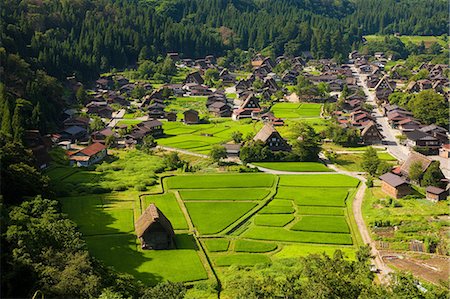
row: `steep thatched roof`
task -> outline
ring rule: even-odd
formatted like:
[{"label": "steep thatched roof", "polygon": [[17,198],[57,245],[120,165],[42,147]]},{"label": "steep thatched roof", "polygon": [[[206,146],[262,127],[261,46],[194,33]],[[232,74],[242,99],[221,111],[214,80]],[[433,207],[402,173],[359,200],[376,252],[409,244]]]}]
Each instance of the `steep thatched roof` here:
[{"label": "steep thatched roof", "polygon": [[391,186],[393,187],[397,187],[407,183],[403,178],[392,173],[388,172],[380,176],[379,179],[385,182]]},{"label": "steep thatched roof", "polygon": [[422,166],[422,171],[425,172],[428,168],[432,162],[432,160],[425,156],[419,153],[415,152],[411,152],[406,160],[401,167],[400,172],[405,175],[409,176],[410,169],[413,164],[418,163]]},{"label": "steep thatched roof", "polygon": [[260,140],[264,142],[266,142],[269,137],[275,132],[278,133],[276,129],[271,125],[269,124],[265,124],[263,128],[254,136],[253,140],[256,141]]},{"label": "steep thatched roof", "polygon": [[147,229],[153,225],[153,224],[158,223],[167,231],[167,233],[173,236],[174,234],[173,228],[170,222],[158,208],[154,204],[150,204],[148,207],[135,223],[135,232],[138,237],[142,237]]}]

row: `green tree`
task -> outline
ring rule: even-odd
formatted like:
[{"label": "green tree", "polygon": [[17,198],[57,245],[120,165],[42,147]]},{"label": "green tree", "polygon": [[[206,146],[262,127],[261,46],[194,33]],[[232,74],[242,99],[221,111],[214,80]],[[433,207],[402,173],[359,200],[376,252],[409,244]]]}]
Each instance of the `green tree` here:
[{"label": "green tree", "polygon": [[140,299],[159,299],[163,298],[168,299],[183,299],[185,295],[186,291],[186,287],[180,282],[176,283],[168,281],[169,282],[164,282],[159,284],[154,287],[145,290],[144,295]]},{"label": "green tree", "polygon": [[104,128],[105,126],[105,125],[102,120],[99,116],[92,116],[92,122],[90,122],[89,127],[90,125],[90,129],[92,132],[100,130]]},{"label": "green tree", "polygon": [[[426,124],[436,124],[445,127],[449,125],[449,104],[442,95],[438,94],[432,90],[427,90],[419,92],[413,99],[411,99],[408,105],[415,117],[421,121]],[[430,113],[431,110],[434,113]]]},{"label": "green tree", "polygon": [[227,153],[225,147],[224,147],[220,145],[214,145],[211,150],[209,156],[210,154],[210,158],[215,162],[219,162],[222,158],[223,159],[227,158]]},{"label": "green tree", "polygon": [[206,70],[204,78],[208,85],[213,86],[214,86],[214,82],[218,80],[219,78],[219,73],[217,69],[213,68],[210,68]]},{"label": "green tree", "polygon": [[423,175],[423,177],[421,183],[422,186],[429,186],[442,187],[446,184],[441,181],[445,178],[440,169],[440,162],[438,161],[433,161]]},{"label": "green tree", "polygon": [[243,140],[243,133],[239,131],[234,131],[231,133],[231,137],[233,141],[237,144],[241,143]]},{"label": "green tree", "polygon": [[109,135],[111,136],[107,136],[105,139],[105,146],[110,147],[113,145],[114,145],[115,141],[115,139],[116,139],[114,135]]},{"label": "green tree", "polygon": [[364,153],[362,159],[361,167],[371,176],[372,176],[376,175],[380,162],[377,152],[373,147],[368,147]]},{"label": "green tree", "polygon": [[84,105],[86,104],[88,100],[88,96],[86,91],[85,90],[83,86],[81,86],[77,89],[76,94],[76,98],[79,104]]},{"label": "green tree", "polygon": [[419,162],[415,162],[410,166],[409,173],[409,178],[413,181],[419,183],[422,177],[423,173],[422,164]]},{"label": "green tree", "polygon": [[12,122],[13,138],[15,142],[22,142],[23,135],[24,131],[23,124],[22,111],[20,103],[16,103],[12,120]]},{"label": "green tree", "polygon": [[1,129],[2,134],[6,135],[7,136],[13,136],[13,132],[11,120],[11,114],[9,101],[6,98],[3,104],[2,118]]},{"label": "green tree", "polygon": [[258,78],[253,82],[253,85],[252,85],[255,90],[260,90],[262,89],[264,85],[263,81]]},{"label": "green tree", "polygon": [[155,139],[152,135],[148,135],[144,137],[141,146],[140,144],[140,149],[144,151],[145,152],[150,153],[153,148],[157,145],[157,143]]},{"label": "green tree", "polygon": [[172,170],[183,168],[187,163],[188,162],[181,160],[177,152],[171,152],[166,155],[164,155],[163,162],[164,166],[165,164],[165,169],[169,171]]},{"label": "green tree", "polygon": [[320,135],[316,133],[314,129],[310,125],[306,123],[301,122],[294,125],[292,131],[297,137],[293,144],[292,148],[292,152],[297,156],[299,161],[317,161],[319,152],[321,151],[321,140]]}]

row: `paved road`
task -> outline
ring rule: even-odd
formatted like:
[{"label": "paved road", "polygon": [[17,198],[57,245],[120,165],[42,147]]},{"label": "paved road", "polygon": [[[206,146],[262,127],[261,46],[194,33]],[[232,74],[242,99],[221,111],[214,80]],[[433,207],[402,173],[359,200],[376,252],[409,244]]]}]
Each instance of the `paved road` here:
[{"label": "paved road", "polygon": [[[387,151],[400,161],[404,161],[407,159],[409,152],[408,148],[399,144],[395,136],[400,134],[400,132],[391,128],[386,117],[382,115],[379,109],[374,109],[373,114],[377,123],[381,125],[382,134],[385,136],[384,140],[386,144]],[[377,107],[375,100],[375,92],[369,90],[365,80],[367,76],[358,72],[358,71],[354,65],[351,66],[352,71],[358,80],[358,84],[363,90],[367,97],[366,102],[376,107]]]}]

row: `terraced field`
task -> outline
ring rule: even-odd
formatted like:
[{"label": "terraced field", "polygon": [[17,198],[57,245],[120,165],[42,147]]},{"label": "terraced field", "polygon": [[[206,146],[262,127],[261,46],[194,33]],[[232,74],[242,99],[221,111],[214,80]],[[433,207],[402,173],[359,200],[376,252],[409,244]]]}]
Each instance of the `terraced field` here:
[{"label": "terraced field", "polygon": [[[256,173],[250,174],[215,174],[201,175],[195,174],[171,176],[163,179],[162,193],[142,196],[133,186],[143,180],[148,180],[148,185],[157,180],[147,169],[157,169],[158,159],[152,160],[142,153],[130,152],[90,170],[74,170],[70,168],[53,168],[51,173],[64,186],[79,186],[61,200],[63,209],[79,226],[86,240],[91,254],[119,271],[131,274],[151,285],[163,280],[182,281],[194,281],[212,279],[211,271],[205,255],[209,257],[214,268],[220,269],[232,265],[250,266],[280,258],[302,256],[310,253],[325,252],[332,254],[335,249],[342,249],[350,258],[354,258],[357,242],[356,234],[349,222],[348,208],[358,181],[352,178],[338,174],[276,175]],[[171,222],[176,234],[176,250],[142,250],[134,232],[134,222],[151,203],[155,204]],[[103,188],[103,193],[96,194],[87,192],[91,188]],[[120,190],[112,191],[113,186],[121,186]],[[124,163],[123,159],[136,162],[132,164]],[[145,162],[145,157],[152,162]]]}]

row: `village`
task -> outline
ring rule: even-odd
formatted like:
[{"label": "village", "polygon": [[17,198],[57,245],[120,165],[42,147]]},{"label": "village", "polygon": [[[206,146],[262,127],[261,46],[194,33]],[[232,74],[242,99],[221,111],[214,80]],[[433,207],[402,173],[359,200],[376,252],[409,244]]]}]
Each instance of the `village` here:
[{"label": "village", "polygon": [[[305,141],[292,132],[298,123],[307,122],[322,139],[323,151],[316,160],[304,163],[324,164],[326,171],[335,171],[364,181],[371,180],[360,168],[342,167],[330,155],[360,157],[367,148],[373,147],[379,154],[388,158],[389,171],[374,177],[382,193],[377,195],[377,200],[398,200],[404,198],[425,198],[429,202],[436,203],[447,200],[449,171],[448,162],[450,148],[448,130],[435,124],[423,124],[409,111],[389,102],[389,95],[399,91],[412,94],[425,90],[431,90],[448,98],[448,80],[444,75],[447,66],[423,64],[417,71],[429,69],[429,78],[408,83],[397,73],[402,66],[394,65],[389,71],[383,70],[390,60],[381,52],[373,56],[360,54],[355,51],[350,53],[348,64],[338,64],[332,60],[314,60],[307,52],[301,57],[290,58],[281,56],[273,60],[260,54],[255,55],[246,69],[227,69],[219,66],[215,57],[211,56],[196,60],[180,58],[176,52],[167,55],[179,71],[186,75],[176,83],[156,83],[157,88],[149,82],[129,79],[122,74],[107,74],[97,80],[94,87],[86,90],[84,103],[78,103],[63,113],[61,131],[42,137],[38,131],[27,131],[25,135],[26,144],[33,150],[40,169],[45,169],[51,164],[48,152],[53,146],[65,150],[69,164],[75,167],[92,169],[109,155],[146,146],[165,152],[174,152],[210,160],[212,148],[221,147],[226,154],[222,161],[239,164],[273,175],[307,175],[305,171],[288,169],[296,160],[286,160],[295,143]],[[177,231],[187,227],[172,223],[171,212],[165,216],[165,202],[150,198],[134,225],[143,250],[177,249]],[[363,240],[385,256],[397,256],[389,250],[389,241],[394,248],[399,241],[394,238],[387,242],[379,231],[402,226],[384,227],[371,217],[366,215],[377,241]],[[240,160],[240,150],[258,142],[272,153],[272,160],[254,158],[248,164]],[[422,186],[414,175],[418,168],[421,175],[437,166],[441,178],[439,186]],[[422,240],[400,241],[410,251],[443,253],[439,246],[429,251]],[[185,204],[192,215],[190,231],[199,238],[221,231],[204,232],[187,200]],[[337,130],[352,132],[354,143],[350,145],[341,145],[330,136]],[[374,264],[374,271],[382,273],[381,280],[389,273],[383,260]],[[82,85],[72,77],[66,83],[75,95]],[[356,244],[354,226],[351,230],[353,241],[342,239],[333,244]],[[211,249],[204,254],[212,254],[217,266],[222,256]],[[247,208],[229,225],[238,227],[243,224],[235,220],[248,212]],[[208,70],[215,70],[215,78],[206,79]],[[411,259],[405,267],[417,267],[418,262]],[[356,229],[367,230],[362,219]],[[315,164],[313,171],[325,171]],[[327,243],[321,237],[313,242]],[[271,241],[286,241],[272,236]],[[186,187],[172,187],[175,191]],[[214,190],[208,190],[214,199]],[[397,258],[390,264],[394,264],[401,259]],[[427,267],[422,265],[419,272]]]}]

